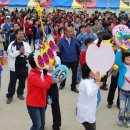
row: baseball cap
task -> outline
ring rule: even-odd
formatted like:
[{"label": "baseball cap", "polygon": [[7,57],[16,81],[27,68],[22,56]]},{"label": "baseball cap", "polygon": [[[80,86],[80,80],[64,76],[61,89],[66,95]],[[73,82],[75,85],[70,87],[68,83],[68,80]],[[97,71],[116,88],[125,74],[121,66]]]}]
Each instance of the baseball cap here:
[{"label": "baseball cap", "polygon": [[10,16],[7,16],[5,17],[10,19]]}]

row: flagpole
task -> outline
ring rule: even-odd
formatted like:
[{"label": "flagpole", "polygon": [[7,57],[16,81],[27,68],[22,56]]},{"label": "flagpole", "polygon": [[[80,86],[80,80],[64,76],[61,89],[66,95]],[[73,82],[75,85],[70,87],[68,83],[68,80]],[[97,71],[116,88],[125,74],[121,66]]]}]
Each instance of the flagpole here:
[{"label": "flagpole", "polygon": [[46,37],[46,36],[43,24],[42,19],[42,14],[40,5],[37,1],[36,5],[37,3],[36,9],[38,13],[38,15],[40,19],[41,27],[43,32],[43,36]]}]

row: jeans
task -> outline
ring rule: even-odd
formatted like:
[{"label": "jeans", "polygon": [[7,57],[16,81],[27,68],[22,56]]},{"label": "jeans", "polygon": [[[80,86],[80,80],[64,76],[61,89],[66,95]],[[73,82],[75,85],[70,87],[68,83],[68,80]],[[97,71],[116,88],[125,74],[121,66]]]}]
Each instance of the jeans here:
[{"label": "jeans", "polygon": [[44,130],[45,120],[45,108],[43,107],[35,107],[27,106],[28,112],[32,121],[33,125],[32,126],[30,129],[31,130]]},{"label": "jeans", "polygon": [[124,91],[120,90],[120,98],[119,96],[120,100],[120,109],[118,117],[120,121],[121,120],[122,121],[126,119],[126,121],[129,121],[130,123],[130,113],[129,115],[130,111],[130,93],[122,92]]},{"label": "jeans", "polygon": [[85,122],[83,123],[82,123],[85,128],[85,130],[96,130],[96,123],[93,123]]},{"label": "jeans", "polygon": [[81,68],[80,64],[78,65],[77,74],[77,83],[80,83],[82,75]]}]

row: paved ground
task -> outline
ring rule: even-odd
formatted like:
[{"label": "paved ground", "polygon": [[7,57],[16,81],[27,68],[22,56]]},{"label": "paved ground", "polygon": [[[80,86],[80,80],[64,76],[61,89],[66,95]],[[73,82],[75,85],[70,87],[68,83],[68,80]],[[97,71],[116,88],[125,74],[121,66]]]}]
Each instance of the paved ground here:
[{"label": "paved ground", "polygon": [[[7,90],[9,78],[9,71],[7,65],[4,66],[4,70],[2,73],[2,87],[0,93],[0,130],[29,130],[29,129],[31,125],[31,121],[27,112],[25,101],[20,101],[15,94],[13,102],[9,105],[6,104],[6,99],[5,97]],[[70,81],[71,77],[69,77],[67,81],[66,87],[64,90],[60,91],[60,99],[62,118],[62,125],[61,130],[84,130],[84,129],[80,123],[76,120],[75,111],[75,110],[77,99],[78,94],[76,94],[70,91]],[[117,120],[118,110],[116,107],[115,103],[112,108],[111,110],[107,109],[107,96],[108,92],[104,91],[102,91],[102,101],[99,108],[98,107],[97,116],[97,130],[122,130],[126,129],[125,127],[121,127],[121,128],[117,126]],[[46,129],[44,130],[51,130],[52,121],[51,110],[49,105],[47,112],[46,113]],[[25,94],[26,96],[26,92],[25,90]]]}]

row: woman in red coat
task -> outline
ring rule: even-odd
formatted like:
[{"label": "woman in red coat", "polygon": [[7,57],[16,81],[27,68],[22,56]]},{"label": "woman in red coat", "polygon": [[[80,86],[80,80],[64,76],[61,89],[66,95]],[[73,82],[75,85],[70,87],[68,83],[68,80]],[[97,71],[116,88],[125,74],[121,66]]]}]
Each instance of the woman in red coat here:
[{"label": "woman in red coat", "polygon": [[34,55],[32,52],[29,57],[29,62],[32,68],[28,76],[27,81],[27,94],[26,101],[28,112],[29,114],[33,124],[30,130],[44,130],[45,118],[45,113],[46,99],[47,89],[49,89],[52,82],[52,78],[51,74],[53,70],[52,68],[54,67],[50,66],[49,65],[48,74],[44,77],[43,78],[43,74],[40,70],[36,65],[35,61],[34,60]]}]

